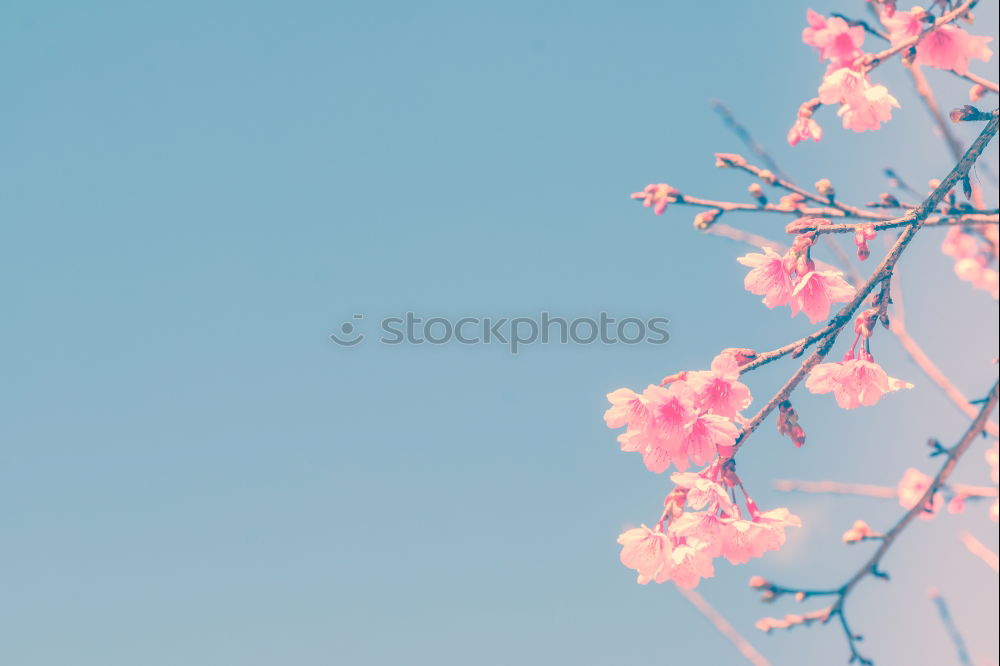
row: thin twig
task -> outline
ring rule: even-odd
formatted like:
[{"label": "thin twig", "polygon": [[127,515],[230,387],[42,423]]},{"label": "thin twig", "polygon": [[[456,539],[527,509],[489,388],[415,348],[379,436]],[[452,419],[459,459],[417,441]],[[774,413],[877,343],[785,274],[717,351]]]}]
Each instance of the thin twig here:
[{"label": "thin twig", "polygon": [[858,289],[854,298],[842,308],[825,328],[798,341],[759,356],[739,369],[743,373],[818,342],[818,347],[782,387],[750,420],[743,428],[728,459],[731,459],[747,439],[773,410],[790,395],[812,369],[826,357],[835,342],[838,335],[874,288],[883,281],[890,279],[895,266],[903,252],[919,231],[930,212],[934,210],[947,193],[966,175],[1000,127],[1000,119],[995,114],[960,160],[923,203],[904,216],[909,222],[879,266],[867,281]]},{"label": "thin twig", "polygon": [[949,611],[947,604],[938,591],[932,589],[930,592],[930,598],[935,605],[939,615],[951,640],[955,647],[959,661],[962,666],[974,666],[970,658],[964,641]]},{"label": "thin twig", "polygon": [[678,590],[705,618],[709,620],[716,630],[732,643],[746,660],[755,666],[770,666],[770,662],[765,658],[713,607],[695,590],[682,588],[678,586]]},{"label": "thin twig", "polygon": [[879,568],[882,559],[902,532],[922,513],[935,494],[941,489],[950,477],[962,456],[966,453],[978,436],[983,433],[986,422],[1000,398],[1000,382],[995,382],[990,391],[987,400],[972,423],[954,446],[944,449],[945,461],[917,503],[905,513],[893,527],[886,532],[877,549],[859,569],[842,585],[835,589],[810,590],[769,584],[763,587],[772,596],[783,594],[793,594],[802,599],[812,596],[835,595],[837,599],[830,608],[828,618],[838,617],[851,651],[851,663],[857,662],[866,665],[873,663],[858,652],[856,643],[860,638],[849,629],[844,611],[845,601],[853,589],[869,575],[888,580],[888,575]]},{"label": "thin twig", "polygon": [[749,131],[735,118],[727,106],[719,100],[711,100],[710,104],[715,112],[720,116],[723,121],[752,152],[756,155],[776,174],[783,176],[781,169],[773,158],[763,146],[753,138]]},{"label": "thin twig", "polygon": [[1000,572],[1000,557],[969,532],[960,532],[959,537],[964,546],[974,555],[983,561],[996,572]]}]

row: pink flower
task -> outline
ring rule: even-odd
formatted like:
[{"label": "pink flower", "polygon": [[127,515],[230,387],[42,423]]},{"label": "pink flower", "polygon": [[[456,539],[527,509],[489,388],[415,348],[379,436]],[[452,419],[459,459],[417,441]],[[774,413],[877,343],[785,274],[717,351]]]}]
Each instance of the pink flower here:
[{"label": "pink flower", "polygon": [[675,464],[679,470],[687,469],[687,458],[698,465],[704,465],[711,461],[718,452],[726,455],[730,452],[738,434],[737,427],[727,418],[713,414],[701,413],[688,426],[679,454],[683,461],[679,458],[675,459]]},{"label": "pink flower", "polygon": [[698,510],[708,507],[713,511],[721,510],[726,516],[733,516],[738,515],[738,509],[722,486],[699,474],[678,472],[671,475],[671,480],[679,487],[687,490],[687,504],[692,508]]},{"label": "pink flower", "polygon": [[859,72],[846,67],[836,69],[826,74],[818,90],[819,100],[824,104],[847,104],[859,101],[864,96],[864,91],[871,85],[866,76]]},{"label": "pink flower", "polygon": [[828,317],[833,302],[849,302],[855,295],[855,289],[844,280],[841,273],[834,271],[827,271],[821,272],[811,271],[802,277],[795,286],[790,303],[793,317],[801,311],[805,313],[811,323],[816,323]]},{"label": "pink flower", "polygon": [[900,108],[898,101],[890,94],[885,86],[877,85],[865,90],[863,98],[850,104],[842,105],[837,114],[842,117],[843,128],[858,132],[879,130],[881,123],[891,120],[892,108]]},{"label": "pink flower", "polygon": [[[967,74],[970,60],[977,59],[987,62],[992,58],[992,51],[987,45],[993,38],[974,36],[953,24],[947,24],[936,28],[920,40],[917,47],[915,63],[941,69],[952,70],[961,75]],[[888,30],[891,44],[896,46],[917,36],[923,30],[925,25],[923,18],[927,13],[921,7],[915,7],[908,12],[897,12],[891,16],[883,14],[881,20]]]},{"label": "pink flower", "polygon": [[618,428],[628,425],[634,421],[638,424],[648,418],[648,411],[641,397],[632,390],[626,388],[622,388],[606,395],[612,405],[603,415],[608,428]]},{"label": "pink flower", "polygon": [[672,547],[669,538],[661,531],[650,530],[645,524],[640,527],[631,529],[620,534],[617,541],[622,545],[620,560],[623,565],[637,571],[638,575],[637,582],[641,584],[646,584],[652,580],[661,583],[666,581],[669,576],[671,563],[670,559]]},{"label": "pink flower", "polygon": [[850,27],[844,19],[838,17],[826,18],[810,9],[807,13],[808,27],[803,30],[802,37],[803,42],[816,48],[819,52],[821,60],[829,60],[838,66],[850,65],[862,53],[860,48],[864,40],[864,28],[859,26]]},{"label": "pink flower", "polygon": [[970,60],[974,58],[988,63],[994,53],[987,45],[993,37],[973,36],[955,25],[949,24],[938,28],[922,39],[917,47],[916,64],[954,71],[960,75],[967,74]]},{"label": "pink flower", "polygon": [[786,539],[784,528],[788,526],[801,527],[801,520],[789,512],[787,508],[781,508],[761,513],[752,520],[731,520],[724,535],[721,554],[733,564],[747,563],[752,557],[760,557],[767,551],[780,549]]},{"label": "pink flower", "polygon": [[804,116],[800,114],[793,125],[789,130],[787,136],[788,143],[793,146],[802,141],[807,140],[812,140],[817,142],[822,139],[822,129],[818,123],[813,119],[811,115]]},{"label": "pink flower", "polygon": [[901,43],[918,35],[923,29],[922,16],[927,12],[919,7],[915,7],[906,12],[900,11],[890,13],[884,12],[881,16],[881,22],[887,28],[892,46],[897,46]]},{"label": "pink flower", "polygon": [[762,302],[769,308],[785,305],[791,300],[793,286],[791,278],[784,266],[783,257],[770,248],[764,247],[764,254],[756,253],[750,253],[737,259],[738,262],[753,269],[747,275],[744,280],[745,289],[751,293],[764,296]]},{"label": "pink flower", "polygon": [[708,578],[714,576],[714,569],[712,561],[712,556],[708,553],[691,545],[684,544],[674,548],[670,556],[670,569],[669,576],[672,581],[681,588],[690,589],[696,587],[701,578]]},{"label": "pink flower", "polygon": [[653,207],[655,214],[659,215],[663,213],[667,207],[668,203],[675,201],[679,191],[672,187],[666,184],[650,184],[645,187],[643,191],[632,193],[631,199],[642,199],[644,207]]},{"label": "pink flower", "polygon": [[852,409],[861,406],[873,406],[886,393],[912,388],[912,384],[888,376],[882,368],[872,360],[850,359],[840,362],[819,364],[811,370],[806,381],[806,389],[815,394],[834,393],[838,405],[845,409]]},{"label": "pink flower", "polygon": [[646,432],[644,447],[640,449],[646,468],[655,473],[663,473],[672,462],[680,469],[687,469],[687,456],[682,449],[683,442],[691,423],[697,418],[694,406],[694,392],[684,381],[677,381],[666,387],[650,385],[643,394],[651,416]]},{"label": "pink flower", "polygon": [[[907,468],[897,487],[897,492],[900,504],[903,508],[911,509],[917,505],[931,485],[933,478],[913,468]],[[942,507],[944,500],[940,493],[935,493],[932,499],[919,516],[923,519],[930,519]]]},{"label": "pink flower", "polygon": [[892,107],[899,108],[899,103],[883,85],[872,85],[864,74],[845,68],[839,68],[827,74],[819,88],[819,97],[822,103],[827,104],[841,103],[838,113],[842,118],[844,128],[859,132],[879,129],[881,123],[890,120]]},{"label": "pink flower", "polygon": [[740,412],[750,405],[752,398],[749,388],[739,381],[739,363],[733,355],[724,353],[715,357],[711,365],[711,371],[689,372],[687,381],[696,394],[695,403],[698,408],[709,413],[732,419]]},{"label": "pink flower", "polygon": [[683,537],[687,542],[697,546],[713,557],[719,556],[722,545],[722,536],[727,526],[727,519],[718,516],[715,511],[706,511],[702,512],[685,512],[678,518],[672,521],[669,527],[669,532],[679,537]]}]

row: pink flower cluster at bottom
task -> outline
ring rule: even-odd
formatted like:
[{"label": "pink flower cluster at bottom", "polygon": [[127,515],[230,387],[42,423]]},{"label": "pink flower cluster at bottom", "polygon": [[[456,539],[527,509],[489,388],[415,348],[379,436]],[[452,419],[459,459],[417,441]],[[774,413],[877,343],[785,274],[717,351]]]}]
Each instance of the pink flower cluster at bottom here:
[{"label": "pink flower cluster at bottom", "polygon": [[[785,526],[801,526],[801,520],[784,508],[760,513],[747,497],[750,519],[742,518],[739,509],[721,485],[710,478],[717,467],[710,467],[702,473],[675,473],[671,479],[678,485],[664,501],[667,508],[661,521],[652,529],[645,525],[625,531],[617,538],[622,547],[620,561],[638,573],[637,583],[673,581],[682,588],[694,588],[700,580],[714,575],[713,559],[723,557],[733,564],[744,563],[769,551],[779,549],[785,542]],[[696,511],[684,511],[685,505]]]}]

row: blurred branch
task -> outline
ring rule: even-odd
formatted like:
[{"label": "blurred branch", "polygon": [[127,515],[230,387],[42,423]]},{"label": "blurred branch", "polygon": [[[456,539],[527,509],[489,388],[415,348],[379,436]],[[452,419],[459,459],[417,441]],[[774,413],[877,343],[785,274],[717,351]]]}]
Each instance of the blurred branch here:
[{"label": "blurred branch", "polygon": [[937,590],[933,589],[930,592],[930,597],[936,608],[950,638],[956,649],[959,661],[962,666],[973,666],[963,639],[949,612],[946,602]]},{"label": "blurred branch", "polygon": [[687,589],[677,586],[678,591],[706,618],[710,621],[717,631],[732,643],[746,660],[755,666],[771,666],[769,662],[713,607],[694,589]]},{"label": "blurred branch", "polygon": [[814,596],[835,596],[836,599],[826,612],[824,623],[837,616],[851,650],[851,663],[859,663],[865,666],[870,666],[874,663],[859,653],[856,643],[862,638],[851,631],[846,618],[844,608],[847,597],[862,580],[870,575],[887,581],[890,576],[879,568],[882,559],[895,542],[898,537],[917,516],[923,513],[928,503],[950,477],[962,456],[966,453],[977,437],[983,433],[986,422],[1000,398],[1000,383],[995,382],[984,405],[975,419],[955,445],[943,450],[946,459],[919,501],[903,515],[900,519],[884,536],[875,552],[843,585],[834,589],[809,589],[780,586],[766,581],[756,587],[763,590],[769,600],[784,594],[792,594],[801,600]]},{"label": "blurred branch", "polygon": [[964,546],[974,555],[983,561],[996,572],[1000,572],[1000,557],[970,533],[966,532],[960,532],[959,537]]}]

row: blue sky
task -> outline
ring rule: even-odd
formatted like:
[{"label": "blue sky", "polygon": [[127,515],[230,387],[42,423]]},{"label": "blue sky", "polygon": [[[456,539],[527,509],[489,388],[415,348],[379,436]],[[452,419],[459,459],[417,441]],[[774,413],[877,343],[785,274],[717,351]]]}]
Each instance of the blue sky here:
[{"label": "blue sky", "polygon": [[[824,142],[789,148],[783,138],[800,102],[814,95],[823,67],[799,40],[807,4],[556,3],[72,2],[6,2],[0,10],[0,73],[6,85],[0,139],[2,354],[0,613],[0,661],[11,666],[357,664],[739,663],[739,657],[670,586],[639,587],[617,560],[616,535],[627,525],[654,521],[669,483],[621,451],[601,420],[607,391],[642,386],[681,369],[704,368],[723,347],[772,348],[811,330],[741,290],[743,246],[692,231],[693,209],[674,208],[658,219],[627,198],[647,183],[668,182],[692,194],[743,199],[748,179],[713,167],[713,151],[746,152],[709,109],[709,99],[722,98],[800,184],[828,176],[847,200],[867,202],[887,188],[880,171],[890,165],[919,187],[950,169],[948,156],[897,64],[876,71],[903,106],[880,133],[847,134],[823,111]],[[890,373],[919,385],[872,411],[840,412],[827,396],[804,396],[796,404],[811,439],[796,451],[767,424],[740,456],[740,471],[761,506],[787,505],[807,523],[780,552],[736,569],[727,565],[699,589],[775,664],[844,664],[847,648],[833,627],[764,637],[751,628],[756,618],[803,608],[760,605],[745,583],[755,573],[806,586],[839,584],[865,557],[869,546],[843,547],[838,535],[858,517],[885,527],[901,512],[892,501],[776,494],[772,478],[833,479],[892,485],[909,465],[930,471],[924,441],[957,439],[966,421],[899,351],[895,339],[881,332],[873,349]],[[996,576],[957,544],[956,532],[968,528],[995,549],[998,533],[980,507],[913,527],[886,561],[893,583],[866,582],[851,600],[850,617],[879,663],[954,663],[954,655],[925,591],[934,585],[946,596],[975,657],[997,660]],[[410,311],[430,316],[534,316],[543,310],[561,316],[667,317],[669,345],[536,345],[513,357],[502,346],[336,346],[327,337],[358,312],[371,322]],[[928,229],[900,265],[911,331],[970,397],[986,392],[996,373],[997,304],[958,282]],[[775,364],[748,380],[759,401],[773,391],[793,366]],[[943,108],[965,103],[967,84],[931,71]],[[726,216],[725,221],[776,237],[787,219]],[[962,481],[986,483],[981,443],[958,471]],[[997,24],[993,2],[977,8],[979,32]],[[810,6],[861,15],[864,2]],[[974,70],[996,78],[996,60]]]}]

